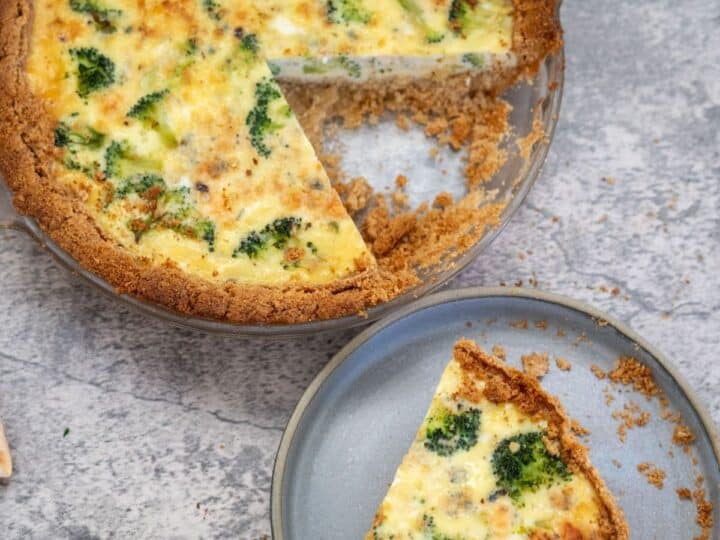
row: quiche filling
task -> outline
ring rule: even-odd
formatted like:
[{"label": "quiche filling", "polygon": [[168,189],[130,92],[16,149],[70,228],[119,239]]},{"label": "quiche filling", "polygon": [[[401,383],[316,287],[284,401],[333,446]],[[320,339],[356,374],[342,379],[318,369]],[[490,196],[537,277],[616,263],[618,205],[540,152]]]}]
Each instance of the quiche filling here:
[{"label": "quiche filling", "polygon": [[477,376],[474,370],[485,368],[473,361],[472,354],[484,355],[472,342],[461,342],[456,347],[455,357],[444,371],[426,416],[379,509],[367,540],[436,539],[466,540],[572,538],[622,538],[623,523],[619,525],[615,535],[607,535],[608,509],[597,483],[567,457],[551,434],[557,431],[552,418],[538,410],[530,411],[514,401],[487,397],[489,381]]}]

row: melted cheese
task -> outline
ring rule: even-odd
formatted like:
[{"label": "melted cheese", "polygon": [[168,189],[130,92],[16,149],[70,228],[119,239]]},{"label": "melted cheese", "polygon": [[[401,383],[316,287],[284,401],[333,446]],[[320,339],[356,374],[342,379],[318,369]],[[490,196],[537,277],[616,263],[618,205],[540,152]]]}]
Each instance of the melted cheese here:
[{"label": "melted cheese", "polygon": [[[513,403],[493,403],[486,400],[471,403],[456,396],[462,377],[460,365],[453,359],[444,372],[423,425],[398,469],[386,496],[381,505],[375,525],[367,536],[368,540],[423,540],[429,538],[447,538],[467,540],[483,540],[528,538],[533,532],[560,532],[566,523],[590,537],[592,531],[597,531],[600,507],[596,493],[587,478],[578,474],[531,492],[524,493],[518,501],[498,492],[491,460],[494,450],[503,439],[522,433],[543,432],[547,427],[545,420],[528,417]],[[459,405],[465,410],[472,408],[480,410],[480,423],[476,441],[469,449],[457,451],[448,456],[439,455],[425,446],[427,426],[438,407],[457,410]]]}]

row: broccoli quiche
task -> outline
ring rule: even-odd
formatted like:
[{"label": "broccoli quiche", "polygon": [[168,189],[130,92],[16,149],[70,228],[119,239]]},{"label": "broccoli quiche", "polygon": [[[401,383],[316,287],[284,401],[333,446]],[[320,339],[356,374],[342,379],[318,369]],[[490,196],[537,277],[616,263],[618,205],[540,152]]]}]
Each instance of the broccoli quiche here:
[{"label": "broccoli quiche", "polygon": [[589,461],[586,450],[571,434],[570,421],[558,401],[543,391],[536,379],[506,366],[480,349],[472,341],[462,340],[456,344],[452,360],[443,373],[422,426],[400,466],[367,536],[368,540],[418,540],[428,538],[462,540],[521,539],[627,539],[629,534],[624,518],[602,480]]},{"label": "broccoli quiche", "polygon": [[379,269],[372,252],[348,214],[284,94],[284,84],[294,89],[333,84],[371,96],[374,88],[396,88],[421,82],[441,85],[476,78],[487,88],[499,91],[523,74],[532,73],[541,59],[560,45],[560,31],[554,20],[556,1],[464,0],[7,0],[0,5],[0,170],[13,191],[17,210],[36,219],[45,232],[84,266],[110,282],[117,290],[159,303],[185,314],[243,323],[289,323],[348,315],[389,299],[414,282],[405,275]]}]

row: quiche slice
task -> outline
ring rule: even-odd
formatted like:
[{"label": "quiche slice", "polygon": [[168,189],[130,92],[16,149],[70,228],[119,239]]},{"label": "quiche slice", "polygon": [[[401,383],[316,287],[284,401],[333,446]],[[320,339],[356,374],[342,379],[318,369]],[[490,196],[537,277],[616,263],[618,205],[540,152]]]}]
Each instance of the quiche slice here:
[{"label": "quiche slice", "polygon": [[443,539],[464,540],[521,539],[627,539],[629,534],[624,518],[600,476],[590,463],[586,450],[572,435],[568,417],[559,402],[542,389],[536,379],[509,367],[484,352],[473,341],[461,340],[455,346],[452,360],[444,371],[427,414],[377,513],[367,540]]},{"label": "quiche slice", "polygon": [[280,86],[313,102],[317,84],[337,86],[345,98],[377,103],[401,100],[399,90],[421,83],[442,89],[449,79],[460,94],[469,93],[468,71],[487,74],[498,91],[523,72],[531,72],[539,59],[560,46],[560,31],[554,19],[557,0],[396,0],[8,0],[0,3],[0,171],[14,193],[14,204],[21,213],[34,217],[50,237],[84,266],[123,292],[159,303],[185,314],[240,323],[293,323],[352,314],[389,299],[417,282],[411,271],[381,270],[340,200]]}]

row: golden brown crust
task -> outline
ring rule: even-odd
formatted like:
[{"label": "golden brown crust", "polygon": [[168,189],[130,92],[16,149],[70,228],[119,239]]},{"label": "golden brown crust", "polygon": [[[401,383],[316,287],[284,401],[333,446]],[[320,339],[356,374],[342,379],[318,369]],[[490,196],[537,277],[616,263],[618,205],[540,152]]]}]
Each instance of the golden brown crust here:
[{"label": "golden brown crust", "polygon": [[[388,300],[417,283],[417,277],[405,262],[395,259],[377,269],[367,269],[354,276],[323,286],[293,285],[270,287],[233,283],[215,284],[189,275],[170,263],[158,266],[121,248],[97,226],[78,200],[54,180],[53,121],[44,111],[43,103],[31,93],[24,71],[32,28],[32,0],[8,0],[0,4],[0,171],[14,194],[14,203],[19,213],[33,217],[48,236],[88,270],[103,277],[118,291],[161,304],[182,314],[237,323],[289,324],[361,313],[368,307]],[[561,42],[559,24],[552,22],[556,0],[516,0],[516,27],[513,38],[513,50],[521,60],[517,68],[506,73],[501,81],[497,72],[476,78],[477,85],[500,90],[524,74],[530,74],[548,53],[558,48]],[[442,210],[432,210],[429,229],[399,234],[410,225],[410,220],[393,228],[395,235],[392,245],[399,244],[397,252],[412,252],[412,243],[431,239],[448,227],[432,213]],[[467,119],[460,115],[450,127],[449,143],[455,147],[469,137]],[[374,101],[379,112],[398,109],[390,94],[374,95],[370,92],[368,98]],[[450,237],[457,240],[458,251],[463,251],[477,239],[459,233]],[[488,149],[470,147],[477,155],[470,163],[481,163]],[[456,222],[467,221],[467,209],[458,209]],[[486,223],[492,224],[500,210],[490,210]],[[389,249],[387,241],[377,242],[378,251]],[[489,170],[469,171],[479,177],[489,174]],[[434,89],[433,94],[437,96],[442,89]]]},{"label": "golden brown crust", "polygon": [[[625,540],[629,538],[629,531],[622,512],[602,479],[589,460],[587,449],[577,441],[572,431],[572,424],[565,410],[556,398],[545,392],[535,378],[507,366],[502,362],[486,353],[470,340],[461,340],[455,345],[454,357],[460,364],[463,371],[472,374],[472,377],[486,382],[483,392],[484,397],[495,402],[513,402],[522,410],[528,414],[540,416],[548,421],[548,447],[557,449],[568,466],[587,477],[593,486],[599,498],[605,513],[601,526],[602,539]],[[470,393],[477,392],[477,387],[472,384],[463,385],[461,392],[465,389]],[[466,395],[468,399],[473,400],[473,395]]]}]

